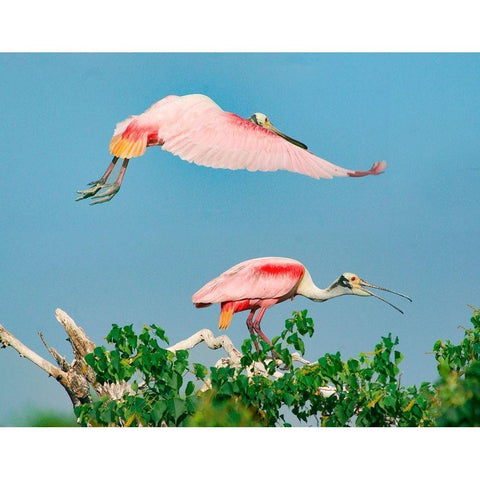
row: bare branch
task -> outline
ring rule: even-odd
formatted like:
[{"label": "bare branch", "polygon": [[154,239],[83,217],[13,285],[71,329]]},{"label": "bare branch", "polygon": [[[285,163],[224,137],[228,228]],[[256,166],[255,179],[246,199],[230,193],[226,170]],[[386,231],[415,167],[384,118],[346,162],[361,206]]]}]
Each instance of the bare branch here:
[{"label": "bare branch", "polygon": [[240,365],[241,353],[236,349],[228,336],[223,335],[215,337],[212,331],[208,329],[202,329],[188,338],[166,349],[175,353],[177,350],[190,350],[200,343],[205,342],[208,347],[215,350],[222,347],[229,356],[229,361],[235,366]]},{"label": "bare branch", "polygon": [[53,347],[49,347],[44,338],[42,333],[40,332],[39,331],[39,335],[44,345],[49,352],[63,371],[66,372],[70,369],[70,365],[67,361],[65,357],[61,356]]},{"label": "bare branch", "polygon": [[72,343],[72,345],[76,357],[78,356],[82,358],[88,353],[92,352],[96,346],[94,342],[89,339],[82,328],[76,325],[75,321],[65,312],[58,307],[55,312],[55,316],[65,329]]},{"label": "bare branch", "polygon": [[98,383],[93,369],[85,362],[85,357],[88,353],[92,353],[96,347],[95,343],[89,339],[84,330],[76,324],[74,320],[62,309],[57,308],[55,312],[55,316],[65,329],[68,335],[74,354],[75,358],[72,362],[70,368],[85,379],[94,389],[99,396],[107,396],[115,400],[122,398],[126,393],[133,394],[133,391],[129,383],[124,381],[117,383]]},{"label": "bare branch", "polygon": [[[211,349],[216,349],[223,348],[228,355],[228,358],[221,358],[215,363],[215,367],[228,366],[240,369],[242,355],[239,350],[234,347],[233,343],[229,337],[225,335],[215,337],[212,331],[208,329],[202,329],[186,339],[166,349],[175,353],[177,350],[190,350],[203,341]],[[255,362],[251,368],[246,369],[246,375],[251,376],[257,375],[270,376],[264,364],[260,362]],[[336,393],[335,387],[330,386],[319,387],[319,394],[325,397],[328,397]],[[292,360],[307,365],[311,365],[311,363],[302,357],[297,351],[292,354]],[[280,360],[269,359],[265,361],[267,365],[272,361],[274,361],[280,369],[284,363]],[[283,372],[276,370],[272,376],[278,379],[285,375]],[[201,390],[206,390],[211,388],[209,380],[205,379],[205,386]]]},{"label": "bare branch", "polygon": [[27,358],[51,376],[55,378],[65,389],[73,404],[75,406],[90,400],[90,390],[89,381],[79,367],[79,362],[73,361],[71,366],[55,349],[48,346],[41,335],[41,337],[47,349],[59,364],[61,368],[54,365],[30,349],[4,328],[0,324],[0,342],[5,346],[10,346],[16,350],[21,356]]},{"label": "bare branch", "polygon": [[0,324],[0,342],[5,346],[10,346],[18,352],[23,357],[28,359],[43,370],[50,376],[54,377],[61,382],[66,380],[66,373],[30,349],[15,337]]}]

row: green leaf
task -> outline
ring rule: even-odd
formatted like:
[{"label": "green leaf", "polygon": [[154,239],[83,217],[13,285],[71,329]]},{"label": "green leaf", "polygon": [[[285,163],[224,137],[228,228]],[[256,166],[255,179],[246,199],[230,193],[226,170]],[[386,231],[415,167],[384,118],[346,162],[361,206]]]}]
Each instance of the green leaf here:
[{"label": "green leaf", "polygon": [[116,350],[114,350],[110,352],[110,362],[113,368],[118,373],[121,367],[120,360],[120,355],[118,351]]},{"label": "green leaf", "polygon": [[159,424],[163,418],[165,413],[167,409],[167,403],[165,400],[161,399],[156,402],[153,407],[151,411],[151,416],[153,420],[156,424]]},{"label": "green leaf", "polygon": [[185,391],[185,395],[188,396],[190,396],[193,392],[195,388],[195,386],[193,382],[191,381],[190,380],[187,384]]},{"label": "green leaf", "polygon": [[151,325],[151,327],[155,332],[156,336],[167,344],[169,344],[169,340],[167,336],[165,335],[165,331],[161,328],[155,325]]},{"label": "green leaf", "polygon": [[233,388],[231,383],[227,382],[220,387],[219,392],[221,394],[223,394],[227,396],[231,396],[233,393]]},{"label": "green leaf", "polygon": [[334,409],[334,412],[337,418],[338,424],[342,426],[346,425],[348,418],[346,414],[344,406],[341,404],[337,404]]},{"label": "green leaf", "polygon": [[207,368],[203,365],[198,363],[194,363],[194,373],[199,379],[203,380],[206,376],[208,372]]},{"label": "green leaf", "polygon": [[300,338],[298,338],[294,345],[296,349],[300,351],[303,356],[305,353],[305,349],[303,340]]},{"label": "green leaf", "polygon": [[391,333],[389,333],[387,337],[382,337],[382,339],[386,348],[389,350],[393,347],[393,343],[391,337]]},{"label": "green leaf", "polygon": [[352,373],[357,372],[359,368],[359,364],[358,360],[352,358],[348,360],[347,363],[349,369]]},{"label": "green leaf", "polygon": [[96,358],[100,360],[106,359],[106,353],[105,347],[104,347],[99,346],[94,349],[93,353]]},{"label": "green leaf", "polygon": [[185,400],[178,398],[174,398],[173,401],[173,411],[175,422],[177,422],[181,415],[184,413],[185,409]]},{"label": "green leaf", "polygon": [[396,403],[396,398],[393,396],[389,396],[391,395],[383,397],[381,401],[385,407],[389,408],[390,407],[394,407]]},{"label": "green leaf", "polygon": [[179,350],[176,352],[176,356],[179,361],[184,361],[188,359],[189,355],[188,351],[186,350]]},{"label": "green leaf", "polygon": [[100,411],[100,408],[99,410],[99,419],[103,422],[107,424],[113,422],[115,417],[114,414],[114,410],[116,406],[116,405],[115,401],[110,401],[105,405],[104,403]]},{"label": "green leaf", "polygon": [[93,368],[95,367],[96,361],[94,356],[93,353],[88,353],[85,357],[85,361],[87,364],[88,365]]},{"label": "green leaf", "polygon": [[402,361],[404,357],[402,353],[398,351],[395,351],[394,354],[395,364],[397,365]]}]

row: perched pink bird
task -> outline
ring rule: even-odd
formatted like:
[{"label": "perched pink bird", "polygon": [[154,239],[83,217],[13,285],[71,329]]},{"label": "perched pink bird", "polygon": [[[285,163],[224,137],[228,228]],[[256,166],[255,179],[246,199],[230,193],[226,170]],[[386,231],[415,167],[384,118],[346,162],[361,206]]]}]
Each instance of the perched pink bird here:
[{"label": "perched pink bird", "polygon": [[[310,274],[303,264],[293,259],[277,257],[265,257],[245,261],[236,265],[209,282],[192,296],[192,301],[197,308],[206,307],[220,302],[221,306],[219,321],[219,329],[227,329],[234,313],[246,310],[250,310],[247,320],[247,326],[251,334],[258,334],[265,342],[272,344],[260,329],[260,323],[267,308],[289,299],[293,299],[297,295],[302,295],[314,301],[321,302],[343,295],[373,296],[385,302],[403,314],[399,308],[374,293],[369,291],[365,287],[375,288],[401,296],[411,301],[407,296],[384,288],[373,285],[361,279],[358,275],[351,273],[344,273],[325,289],[318,288],[313,282]],[[254,320],[256,310],[260,311]]]},{"label": "perched pink bird", "polygon": [[[183,96],[170,95],[155,103],[141,115],[133,116],[117,124],[110,146],[110,151],[114,156],[111,163],[101,179],[90,183],[91,189],[77,191],[81,195],[75,200],[80,200],[91,197],[97,199],[93,204],[109,201],[119,190],[130,158],[143,155],[147,147],[159,146],[187,161],[214,168],[259,170],[264,171],[288,170],[316,178],[328,178],[345,176],[356,177],[381,174],[387,162],[375,162],[369,171],[353,171],[335,165],[310,153],[304,144],[287,136],[276,129],[264,114],[257,113],[245,120],[235,114],[224,111],[208,97],[200,94],[193,94]],[[116,181],[110,184],[105,183],[119,158],[124,159],[121,170]],[[108,188],[101,194],[97,194],[104,187]]]}]

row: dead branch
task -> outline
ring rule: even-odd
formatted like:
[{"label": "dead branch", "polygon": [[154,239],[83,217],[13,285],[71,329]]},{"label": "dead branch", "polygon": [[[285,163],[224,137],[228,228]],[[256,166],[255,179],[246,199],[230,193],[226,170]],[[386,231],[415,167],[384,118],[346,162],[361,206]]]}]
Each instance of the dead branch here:
[{"label": "dead branch", "polygon": [[54,377],[59,381],[65,379],[65,372],[46,360],[22,343],[0,324],[0,342],[3,348],[10,346],[18,352],[23,357],[28,359],[43,370],[50,376]]},{"label": "dead branch", "polygon": [[4,346],[9,346],[16,350],[21,356],[27,358],[42,369],[50,376],[54,377],[66,390],[74,406],[83,403],[89,399],[89,392],[88,383],[83,375],[78,375],[75,371],[68,369],[65,371],[49,362],[22,343],[0,324],[0,343]]},{"label": "dead branch", "polygon": [[228,336],[223,335],[215,337],[212,331],[208,329],[202,329],[186,339],[166,349],[175,353],[177,350],[190,350],[200,343],[205,342],[208,348],[216,350],[216,349],[223,348],[228,355],[228,359],[222,359],[227,363],[232,366],[236,367],[240,366],[241,353],[236,349]]},{"label": "dead branch", "polygon": [[[235,348],[229,337],[225,335],[215,337],[212,331],[208,329],[202,329],[186,339],[168,348],[169,351],[175,352],[179,350],[190,350],[200,343],[205,342],[209,349],[216,349],[223,348],[228,355],[228,358],[220,358],[215,365],[216,367],[227,366],[239,369],[241,368],[241,361],[242,355],[239,350]],[[250,370],[249,368],[246,373],[250,376],[255,375],[269,376],[264,364],[260,362],[255,362]],[[296,351],[292,355],[292,360],[308,365],[310,362],[304,359]],[[269,359],[266,362],[267,364],[274,360],[279,368],[284,363],[280,360]],[[273,375],[276,379],[284,375],[282,372],[277,371]]]}]

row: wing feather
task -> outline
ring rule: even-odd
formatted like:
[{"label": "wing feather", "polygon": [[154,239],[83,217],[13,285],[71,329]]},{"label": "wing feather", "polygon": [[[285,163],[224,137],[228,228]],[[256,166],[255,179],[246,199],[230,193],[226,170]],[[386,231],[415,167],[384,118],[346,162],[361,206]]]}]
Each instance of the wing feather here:
[{"label": "wing feather", "polygon": [[261,299],[282,298],[294,291],[304,274],[306,268],[299,262],[292,259],[272,257],[248,260],[236,265],[209,282],[192,296],[192,303],[201,305],[248,299]]},{"label": "wing feather", "polygon": [[187,161],[214,168],[258,170],[265,171],[287,170],[316,178],[331,178],[335,176],[362,176],[382,173],[386,162],[375,163],[369,171],[353,171],[333,164],[291,143],[267,129],[246,120],[232,113],[224,111],[208,97],[198,94],[180,96],[169,95],[153,105],[141,115],[131,117],[118,124],[111,142],[110,149],[114,155],[122,158],[142,155],[148,146],[157,145]]},{"label": "wing feather", "polygon": [[[289,142],[265,128],[243,119],[235,114],[223,111],[206,96],[203,102],[199,102],[189,112],[187,108],[173,121],[160,127],[158,136],[165,140],[162,148],[190,162],[214,168],[241,169],[267,171],[286,170],[317,178],[331,178],[335,176],[347,176],[356,172],[335,165]],[[212,152],[211,146],[217,147]]]}]

